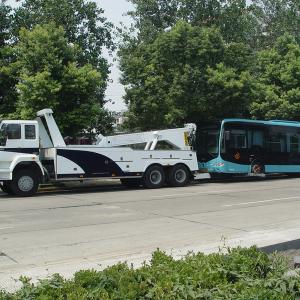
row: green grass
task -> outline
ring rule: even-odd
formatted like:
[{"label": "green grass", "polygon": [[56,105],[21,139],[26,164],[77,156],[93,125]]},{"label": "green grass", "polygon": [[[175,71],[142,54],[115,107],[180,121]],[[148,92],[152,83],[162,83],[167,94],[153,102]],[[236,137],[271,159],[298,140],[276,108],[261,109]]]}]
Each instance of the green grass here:
[{"label": "green grass", "polygon": [[195,254],[191,253],[180,260],[176,260],[160,251],[154,252],[150,262],[137,269],[122,263],[109,267],[102,271],[90,270],[76,272],[73,278],[68,280],[57,274],[46,280],[42,280],[36,284],[32,284],[28,278],[21,278],[24,287],[14,293],[0,292],[0,299],[6,300],[21,299],[37,299],[41,300],[60,299],[80,300],[85,299],[187,299],[210,299],[214,300],[223,299],[247,300],[252,299],[270,300],[279,299],[285,300],[290,299],[296,299],[300,292],[300,277],[288,277],[285,273],[289,270],[287,261],[282,256],[275,254],[270,256],[260,251],[255,247],[243,248],[227,249],[226,253],[219,253],[207,255],[200,253]]}]

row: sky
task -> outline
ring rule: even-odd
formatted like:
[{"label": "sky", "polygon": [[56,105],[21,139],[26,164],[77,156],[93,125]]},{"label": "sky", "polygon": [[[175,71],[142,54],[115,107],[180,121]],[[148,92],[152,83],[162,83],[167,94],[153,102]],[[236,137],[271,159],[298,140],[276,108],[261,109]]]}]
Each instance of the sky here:
[{"label": "sky", "polygon": [[[128,11],[132,9],[132,5],[126,0],[95,0],[100,7],[104,9],[104,14],[108,20],[112,22],[117,26],[122,22],[125,25],[130,25],[131,21],[130,17],[125,15]],[[106,99],[111,99],[114,101],[109,101],[106,105],[107,108],[114,111],[120,111],[126,109],[126,106],[122,98],[125,92],[123,86],[119,83],[120,73],[117,62],[113,62],[111,57],[109,57],[109,62],[112,63],[111,72],[110,78],[112,82],[109,85],[106,92]]]},{"label": "sky", "polygon": [[[113,61],[113,58],[109,56],[107,50],[104,53],[105,56],[112,65],[111,67],[110,82],[107,89],[106,94],[106,100],[113,100],[107,102],[106,106],[109,110],[116,111],[121,111],[127,108],[122,98],[124,94],[124,90],[123,86],[119,83],[120,73],[118,67],[118,63]],[[104,16],[111,22],[118,26],[121,22],[125,25],[130,25],[131,21],[130,17],[126,16],[126,12],[132,9],[132,5],[126,0],[94,0],[104,11]],[[15,0],[7,0],[6,3],[14,7],[18,4]]]}]

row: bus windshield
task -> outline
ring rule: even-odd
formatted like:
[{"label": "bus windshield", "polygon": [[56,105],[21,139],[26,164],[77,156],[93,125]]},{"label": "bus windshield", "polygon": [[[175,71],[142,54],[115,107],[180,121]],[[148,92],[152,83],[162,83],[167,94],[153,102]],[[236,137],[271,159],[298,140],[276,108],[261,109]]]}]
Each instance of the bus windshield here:
[{"label": "bus windshield", "polygon": [[219,144],[220,128],[216,126],[211,126],[207,127],[197,127],[196,140],[196,152],[197,150],[198,161],[206,162],[207,161],[217,157],[218,156],[219,148]]}]

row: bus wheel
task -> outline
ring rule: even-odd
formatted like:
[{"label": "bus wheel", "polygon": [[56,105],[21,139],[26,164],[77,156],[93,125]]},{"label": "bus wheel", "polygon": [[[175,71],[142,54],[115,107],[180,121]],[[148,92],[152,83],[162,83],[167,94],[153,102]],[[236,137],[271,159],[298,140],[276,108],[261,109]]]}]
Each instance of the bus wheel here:
[{"label": "bus wheel", "polygon": [[1,186],[1,190],[5,193],[10,195],[13,194],[12,189],[11,191],[10,183],[8,182],[3,182],[3,184]]},{"label": "bus wheel", "polygon": [[180,164],[181,165],[176,165],[170,169],[169,173],[168,174],[168,180],[167,180],[170,185],[176,187],[180,187],[184,186],[189,182],[190,178],[190,173],[188,168],[184,165]]},{"label": "bus wheel", "polygon": [[251,167],[251,172],[255,174],[260,174],[264,173],[264,169],[263,165],[259,162],[254,162]]},{"label": "bus wheel", "polygon": [[158,188],[162,187],[165,181],[165,174],[163,168],[159,165],[153,165],[148,168],[144,174],[143,179],[143,186],[151,189]]},{"label": "bus wheel", "polygon": [[122,184],[123,185],[127,187],[139,187],[141,184],[141,179],[137,178],[122,178],[124,179],[120,179],[120,180]]},{"label": "bus wheel", "polygon": [[38,177],[35,173],[34,171],[27,169],[17,171],[14,175],[10,186],[12,191],[15,195],[20,196],[26,197],[34,195],[37,191],[39,186],[39,182]]}]

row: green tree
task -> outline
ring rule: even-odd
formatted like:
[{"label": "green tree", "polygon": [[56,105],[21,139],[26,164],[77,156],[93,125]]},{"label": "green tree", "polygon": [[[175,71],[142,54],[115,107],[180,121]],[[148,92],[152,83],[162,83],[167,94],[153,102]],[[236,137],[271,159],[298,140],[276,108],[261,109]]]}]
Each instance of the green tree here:
[{"label": "green tree", "polygon": [[206,27],[217,26],[226,42],[246,42],[253,47],[257,44],[258,38],[261,34],[260,30],[261,25],[258,21],[257,15],[262,10],[256,5],[252,4],[248,5],[246,0],[210,0],[206,1],[200,0],[172,0],[168,1],[162,0],[129,0],[135,5],[135,10],[128,13],[132,16],[139,40],[147,41],[155,39],[158,34],[173,26],[179,21],[184,21],[194,26],[204,26]]},{"label": "green tree", "polygon": [[279,38],[273,48],[261,51],[258,55],[256,72],[255,74],[258,79],[253,93],[253,102],[250,107],[253,117],[263,119],[277,119],[300,120],[300,46],[296,41],[294,37],[286,34]]},{"label": "green tree", "polygon": [[96,2],[87,0],[24,0],[19,8],[15,10],[13,27],[15,36],[17,37],[20,29],[24,27],[30,30],[36,25],[47,24],[53,22],[58,26],[62,26],[65,31],[65,36],[69,42],[78,45],[82,51],[78,53],[77,62],[80,67],[86,64],[90,64],[101,73],[102,81],[101,89],[97,90],[99,103],[104,104],[104,96],[109,74],[109,65],[107,61],[103,56],[103,48],[111,49],[110,50],[114,48],[111,34],[113,27],[111,23],[106,20],[103,10],[97,6]]},{"label": "green tree", "polygon": [[98,100],[98,91],[103,88],[104,81],[101,75],[91,64],[79,65],[78,60],[80,49],[77,45],[68,43],[63,27],[57,27],[54,23],[43,25],[37,25],[30,31],[26,29],[21,29],[18,43],[15,48],[17,59],[13,65],[20,70],[19,76],[20,80],[17,86],[19,93],[16,108],[16,116],[23,118],[33,118],[37,110],[47,107],[51,107],[55,111],[56,117],[64,135],[74,135],[82,130],[98,126],[99,120],[97,118],[103,114],[103,109]]},{"label": "green tree", "polygon": [[264,47],[273,46],[276,42],[279,37],[286,33],[293,36],[299,44],[300,40],[300,4],[299,0],[252,0],[256,7],[259,7],[259,12],[257,15],[261,29],[263,33],[263,38],[262,46]]},{"label": "green tree", "polygon": [[16,95],[15,85],[17,81],[15,76],[15,72],[8,66],[14,58],[12,48],[8,41],[12,38],[11,34],[12,12],[10,7],[5,4],[5,2],[1,2],[0,5],[0,115],[2,115],[12,111],[14,111]]},{"label": "green tree", "polygon": [[235,43],[225,43],[218,29],[193,26],[185,22],[180,22],[169,31],[161,34],[151,43],[140,43],[135,49],[121,48],[121,69],[123,73],[122,82],[126,87],[126,94],[125,99],[129,106],[128,127],[138,127],[144,129],[159,128],[182,125],[183,122],[193,122],[201,120],[212,120],[223,117],[248,115],[248,101],[252,83],[251,78],[247,69],[252,59],[251,51],[246,45]]}]

